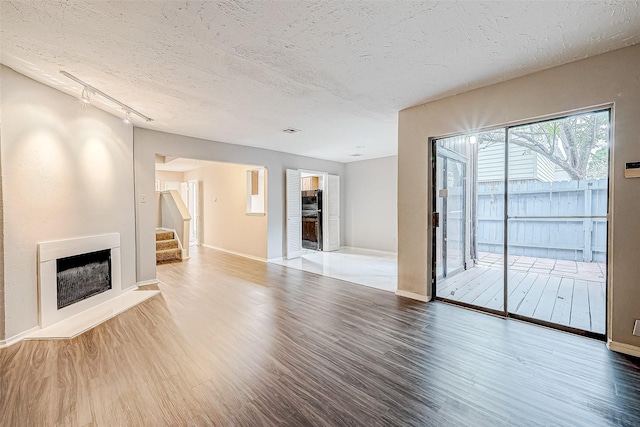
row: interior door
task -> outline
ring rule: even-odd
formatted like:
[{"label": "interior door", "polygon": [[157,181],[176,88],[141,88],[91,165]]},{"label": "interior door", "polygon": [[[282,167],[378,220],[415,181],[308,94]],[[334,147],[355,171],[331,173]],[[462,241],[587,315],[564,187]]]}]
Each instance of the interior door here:
[{"label": "interior door", "polygon": [[198,232],[200,216],[199,217],[198,200],[199,196],[198,181],[197,179],[187,181],[187,196],[188,200],[187,207],[191,216],[190,227],[190,245],[198,245]]},{"label": "interior door", "polygon": [[297,170],[286,169],[286,206],[287,228],[287,248],[286,259],[296,258],[302,256],[302,222],[301,199],[301,172]]},{"label": "interior door", "polygon": [[334,251],[340,249],[340,177],[335,175],[328,175],[326,188],[324,196],[327,200],[327,206],[328,214],[326,223],[327,227],[323,231],[327,237],[326,242],[326,246],[322,246],[324,251]]}]

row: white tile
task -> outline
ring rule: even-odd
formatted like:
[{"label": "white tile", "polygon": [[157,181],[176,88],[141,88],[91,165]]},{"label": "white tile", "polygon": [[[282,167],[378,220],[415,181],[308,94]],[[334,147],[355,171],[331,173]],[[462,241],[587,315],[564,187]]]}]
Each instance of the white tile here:
[{"label": "white tile", "polygon": [[397,255],[393,253],[356,248],[345,248],[331,252],[323,252],[309,251],[301,257],[297,259],[276,261],[274,263],[288,267],[318,274],[362,285],[393,292],[397,290]]}]

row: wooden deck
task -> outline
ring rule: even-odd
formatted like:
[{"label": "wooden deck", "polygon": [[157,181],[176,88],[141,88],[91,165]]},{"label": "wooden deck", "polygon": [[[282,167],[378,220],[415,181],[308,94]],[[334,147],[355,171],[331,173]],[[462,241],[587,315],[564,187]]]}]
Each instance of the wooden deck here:
[{"label": "wooden deck", "polygon": [[[525,269],[522,263],[511,262],[508,277],[509,288],[508,297],[508,308],[511,313],[601,334],[605,333],[605,281],[592,265],[588,272],[578,270],[575,272],[567,270],[566,274],[551,268],[544,269],[529,267]],[[437,296],[447,299],[496,310],[503,310],[503,268],[493,263],[491,266],[480,265],[437,282]]]}]

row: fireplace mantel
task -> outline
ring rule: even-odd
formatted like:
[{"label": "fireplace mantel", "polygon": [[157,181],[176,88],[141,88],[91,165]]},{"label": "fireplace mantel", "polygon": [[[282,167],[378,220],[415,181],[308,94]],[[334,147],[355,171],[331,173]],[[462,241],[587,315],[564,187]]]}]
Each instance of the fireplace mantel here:
[{"label": "fireplace mantel", "polygon": [[[38,273],[39,319],[40,327],[45,328],[80,313],[90,309],[117,296],[121,293],[121,272],[120,233],[107,234],[41,243],[38,245],[39,267]],[[57,291],[56,260],[62,258],[99,251],[111,249],[111,289],[75,303],[61,309],[57,309]]]}]

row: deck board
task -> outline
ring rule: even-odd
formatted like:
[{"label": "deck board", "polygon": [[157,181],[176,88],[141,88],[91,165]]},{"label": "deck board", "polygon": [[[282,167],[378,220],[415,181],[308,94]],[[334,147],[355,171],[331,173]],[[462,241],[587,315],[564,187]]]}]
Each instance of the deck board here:
[{"label": "deck board", "polygon": [[470,282],[463,288],[465,292],[460,296],[459,301],[470,303],[477,298],[480,294],[488,289],[496,280],[501,281],[502,279],[502,272],[498,270],[491,270],[491,272],[483,275],[473,281]]},{"label": "deck board", "polygon": [[580,329],[590,330],[591,326],[589,304],[589,299],[587,281],[575,279],[574,286],[573,299],[571,307],[571,317],[570,326]]},{"label": "deck board", "polygon": [[544,320],[551,320],[552,314],[558,299],[558,295],[561,279],[560,277],[553,276],[549,276],[547,283],[532,317]]},{"label": "deck board", "polygon": [[523,316],[532,317],[543,293],[550,276],[538,273],[531,287],[523,299],[519,306],[515,308],[514,312]]},{"label": "deck board", "polygon": [[604,295],[605,295],[599,282],[588,281],[587,284],[589,292],[589,302],[591,317],[591,327],[594,332],[603,333],[605,332],[605,325],[606,321],[605,306],[600,302],[604,301]]},{"label": "deck board", "polygon": [[558,299],[554,308],[551,319],[551,323],[556,323],[564,325],[569,325],[570,323],[571,310],[573,291],[573,285],[574,279],[562,278],[561,281],[558,293]]},{"label": "deck board", "polygon": [[[519,315],[601,334],[605,333],[605,282],[585,280],[574,274],[567,274],[567,278],[556,274],[546,274],[537,269],[530,271],[510,269],[508,274],[509,292],[509,311]],[[499,311],[503,310],[503,271],[501,266],[490,267],[483,264],[437,282],[437,295],[448,300],[470,304],[480,307]]]},{"label": "deck board", "polygon": [[522,281],[509,292],[509,296],[508,303],[509,311],[514,312],[518,309],[520,305],[528,293],[531,289],[537,277],[537,273],[533,274],[528,273]]},{"label": "deck board", "polygon": [[490,273],[492,269],[485,267],[480,266],[464,272],[464,275],[458,274],[452,276],[442,281],[442,285],[438,289],[438,295],[443,297],[447,294],[450,294],[451,291],[457,289],[456,285],[462,284],[463,285],[470,281],[475,279],[479,276]]}]

